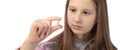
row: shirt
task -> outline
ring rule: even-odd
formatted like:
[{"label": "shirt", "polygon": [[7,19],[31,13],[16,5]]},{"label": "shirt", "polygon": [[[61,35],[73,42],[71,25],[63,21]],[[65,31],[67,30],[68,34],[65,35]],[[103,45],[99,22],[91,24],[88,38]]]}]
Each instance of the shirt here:
[{"label": "shirt", "polygon": [[[56,49],[58,45],[58,43],[54,41],[55,42],[46,42],[39,44],[36,46],[35,50],[56,50]],[[89,50],[87,47],[89,43],[83,41],[79,39],[78,38],[75,42],[76,48],[74,50]],[[17,50],[19,50],[18,48]],[[86,49],[86,48],[87,48],[88,49]]]}]

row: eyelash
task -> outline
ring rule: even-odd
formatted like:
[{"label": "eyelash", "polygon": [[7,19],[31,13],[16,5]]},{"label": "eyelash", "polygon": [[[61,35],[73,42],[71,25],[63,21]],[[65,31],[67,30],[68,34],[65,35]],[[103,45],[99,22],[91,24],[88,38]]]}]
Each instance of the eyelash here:
[{"label": "eyelash", "polygon": [[[89,12],[85,11],[81,12],[86,15],[92,14]],[[74,13],[78,10],[75,9],[71,9],[69,10]]]},{"label": "eyelash", "polygon": [[75,12],[77,11],[74,9],[70,9],[70,11]]},{"label": "eyelash", "polygon": [[82,12],[87,15],[92,13],[85,11]]}]

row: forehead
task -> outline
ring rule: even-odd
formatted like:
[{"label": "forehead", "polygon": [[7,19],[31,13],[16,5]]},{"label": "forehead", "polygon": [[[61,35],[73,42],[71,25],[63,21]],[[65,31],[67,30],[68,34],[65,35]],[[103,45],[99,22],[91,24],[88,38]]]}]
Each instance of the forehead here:
[{"label": "forehead", "polygon": [[95,5],[93,1],[91,0],[70,0],[69,2],[69,6],[73,6],[80,9],[86,8],[89,9],[95,9],[95,6],[93,5]]}]

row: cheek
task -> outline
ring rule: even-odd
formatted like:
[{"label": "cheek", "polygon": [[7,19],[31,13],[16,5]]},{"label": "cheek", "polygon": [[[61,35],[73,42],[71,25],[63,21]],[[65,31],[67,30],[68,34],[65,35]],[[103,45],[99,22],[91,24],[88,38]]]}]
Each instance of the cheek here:
[{"label": "cheek", "polygon": [[95,21],[95,17],[91,18],[86,18],[84,22],[85,29],[91,30],[91,29],[94,25]]},{"label": "cheek", "polygon": [[71,19],[68,15],[67,22],[68,20],[68,22],[69,27],[72,23],[72,17]]},{"label": "cheek", "polygon": [[73,20],[74,16],[71,14],[67,14],[68,25],[69,24],[73,22]]}]

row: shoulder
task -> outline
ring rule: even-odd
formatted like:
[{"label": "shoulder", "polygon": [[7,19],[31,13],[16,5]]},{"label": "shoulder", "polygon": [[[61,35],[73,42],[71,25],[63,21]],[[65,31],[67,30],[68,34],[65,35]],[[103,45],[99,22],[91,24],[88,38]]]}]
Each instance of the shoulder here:
[{"label": "shoulder", "polygon": [[55,42],[47,42],[41,43],[36,46],[35,50],[56,50],[56,48],[58,45],[58,43],[54,41]]}]

